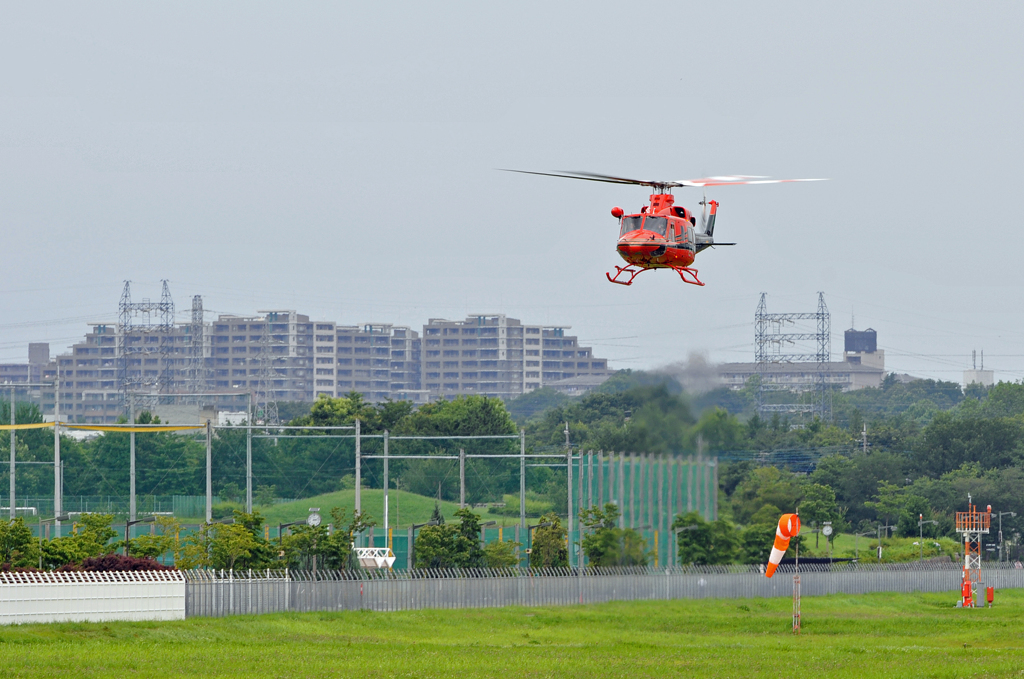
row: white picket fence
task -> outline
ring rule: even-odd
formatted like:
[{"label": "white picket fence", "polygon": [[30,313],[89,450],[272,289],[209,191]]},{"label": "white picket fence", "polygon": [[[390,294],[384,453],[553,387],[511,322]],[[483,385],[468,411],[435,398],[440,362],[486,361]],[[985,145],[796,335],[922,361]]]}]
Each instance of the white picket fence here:
[{"label": "white picket fence", "polygon": [[178,620],[185,619],[186,579],[182,571],[168,570],[163,571],[0,573],[0,624],[78,621],[148,620]]}]

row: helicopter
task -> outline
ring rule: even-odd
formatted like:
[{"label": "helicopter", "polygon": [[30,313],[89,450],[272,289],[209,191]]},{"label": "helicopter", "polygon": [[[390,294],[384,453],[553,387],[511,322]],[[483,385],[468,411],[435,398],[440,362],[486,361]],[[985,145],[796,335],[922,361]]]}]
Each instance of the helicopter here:
[{"label": "helicopter", "polygon": [[[732,175],[673,181],[642,180],[584,172],[540,172],[520,170],[504,170],[519,173],[577,179],[581,180],[651,187],[650,204],[642,207],[639,213],[627,215],[621,207],[613,207],[610,214],[621,222],[616,250],[627,263],[624,267],[615,265],[616,274],[605,273],[611,283],[629,286],[639,274],[649,270],[668,268],[678,273],[683,282],[700,286],[706,285],[698,279],[698,270],[691,267],[697,254],[714,246],[730,246],[736,243],[714,242],[714,230],[719,202],[707,199],[706,187],[820,181],[824,179],[773,179],[762,176]],[[687,208],[676,205],[671,190],[679,187],[700,187],[705,189],[702,205],[701,225],[698,231],[694,214]]]}]

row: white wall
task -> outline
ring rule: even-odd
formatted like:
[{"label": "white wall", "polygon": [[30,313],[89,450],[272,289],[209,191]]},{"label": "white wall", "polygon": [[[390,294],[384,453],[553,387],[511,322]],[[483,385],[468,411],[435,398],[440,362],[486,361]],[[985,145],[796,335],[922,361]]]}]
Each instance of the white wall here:
[{"label": "white wall", "polygon": [[181,571],[139,571],[135,572],[0,573],[0,624],[70,621],[156,620],[177,620],[185,618],[185,581]]}]

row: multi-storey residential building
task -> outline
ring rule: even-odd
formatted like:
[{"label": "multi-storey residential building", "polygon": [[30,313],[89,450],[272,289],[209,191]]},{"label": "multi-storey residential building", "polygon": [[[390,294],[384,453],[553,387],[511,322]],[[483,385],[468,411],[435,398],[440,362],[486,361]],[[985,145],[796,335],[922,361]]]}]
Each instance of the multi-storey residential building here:
[{"label": "multi-storey residential building", "polygon": [[314,344],[315,360],[315,395],[341,396],[353,391],[361,393],[366,400],[377,402],[387,399],[408,400],[418,403],[425,402],[427,394],[420,388],[420,361],[421,345],[418,333],[407,327],[372,323],[359,326],[343,326],[325,322],[315,324]]},{"label": "multi-storey residential building", "polygon": [[610,376],[606,359],[594,359],[591,348],[578,346],[577,337],[564,335],[567,327],[549,327],[537,325],[524,325],[518,320],[498,314],[467,317],[461,321],[430,319],[423,332],[422,385],[432,398],[450,398],[460,394],[480,394],[510,399],[560,380],[586,375]]},{"label": "multi-storey residential building", "polygon": [[[275,401],[313,401],[320,393],[337,398],[355,390],[371,403],[391,399],[424,403],[432,399],[475,393],[509,399],[547,385],[557,388],[562,379],[595,385],[610,375],[606,360],[593,357],[591,348],[579,346],[577,338],[564,334],[568,328],[525,324],[500,314],[472,316],[458,322],[432,318],[421,334],[408,327],[381,323],[347,326],[325,321],[314,322],[292,310],[274,310],[251,316],[222,315],[202,326],[202,337],[188,322],[165,326],[136,326],[123,338],[119,326],[96,324],[69,351],[50,360],[48,344],[31,344],[29,364],[0,365],[0,383],[54,382],[59,370],[61,419],[90,423],[110,423],[125,414],[126,397],[143,407],[154,404],[175,405],[185,402],[230,410],[246,410],[250,397],[265,392]],[[55,391],[51,386],[35,390],[45,417],[53,418]]]}]

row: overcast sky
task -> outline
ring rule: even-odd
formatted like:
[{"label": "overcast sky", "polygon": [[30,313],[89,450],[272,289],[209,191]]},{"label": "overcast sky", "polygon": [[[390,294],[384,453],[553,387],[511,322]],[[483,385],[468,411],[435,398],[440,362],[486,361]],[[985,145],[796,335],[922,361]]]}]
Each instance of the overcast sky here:
[{"label": "overcast sky", "polygon": [[[842,355],[842,329],[876,328],[889,370],[958,381],[977,348],[1000,380],[1024,379],[1021,197],[1024,84],[1024,5],[1017,3],[559,3],[507,3],[5,3],[0,33],[0,362],[25,360],[28,341],[49,341],[57,351],[84,335],[87,321],[115,322],[123,280],[131,279],[134,298],[160,297],[160,279],[168,279],[182,321],[196,293],[213,313],[250,314],[266,308],[293,308],[315,319],[421,325],[429,318],[501,312],[528,322],[567,325],[615,367],[652,368],[704,351],[714,362],[753,360],[753,317],[760,292],[767,292],[769,312],[812,311],[822,290],[832,313],[834,358]],[[647,272],[630,287],[610,285],[603,275],[616,263],[614,205],[637,211],[648,197],[646,189],[496,172],[495,168],[588,171],[672,180],[718,173],[831,178],[821,183],[720,188],[709,195],[721,203],[715,236],[740,245],[703,252],[696,261],[706,288],[685,285],[670,271]],[[678,189],[677,200],[697,210],[699,189]]]}]

